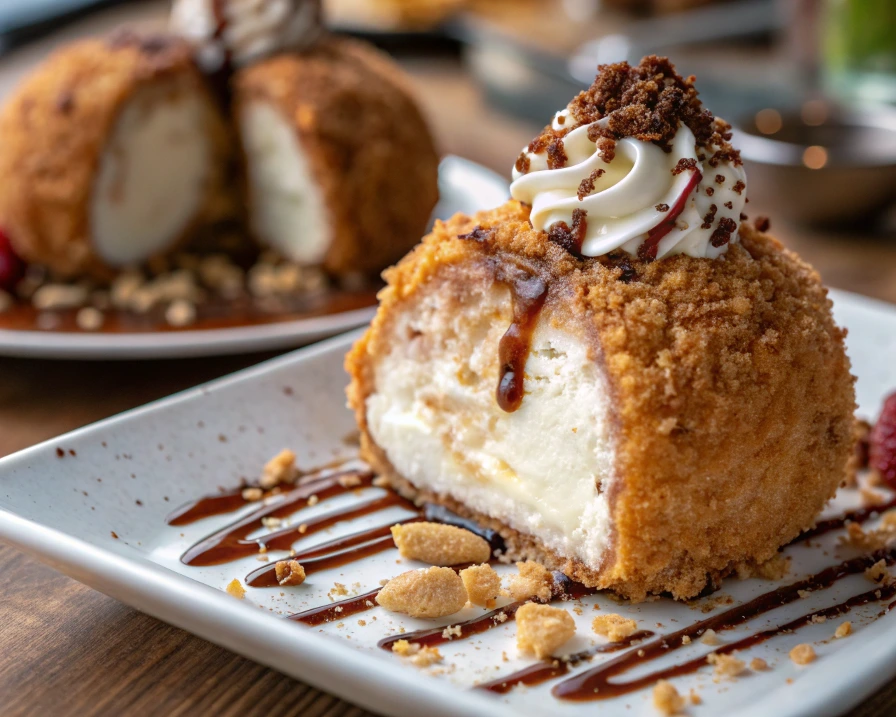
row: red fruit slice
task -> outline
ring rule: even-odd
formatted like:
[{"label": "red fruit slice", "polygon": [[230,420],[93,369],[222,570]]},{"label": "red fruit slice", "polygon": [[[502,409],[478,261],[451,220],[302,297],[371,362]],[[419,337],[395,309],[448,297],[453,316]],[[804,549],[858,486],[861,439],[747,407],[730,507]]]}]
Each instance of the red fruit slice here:
[{"label": "red fruit slice", "polygon": [[675,221],[685,209],[689,196],[702,179],[704,175],[698,170],[692,169],[692,174],[683,192],[666,214],[662,221],[655,227],[647,232],[647,238],[638,249],[638,257],[645,260],[656,259],[659,241],[668,234],[675,225]]},{"label": "red fruit slice", "polygon": [[19,280],[23,277],[25,270],[25,264],[15,253],[10,242],[7,234],[0,228],[0,289],[8,291],[13,291]]},{"label": "red fruit slice", "polygon": [[886,398],[881,414],[871,432],[869,463],[870,467],[877,471],[890,487],[896,489],[896,392]]}]

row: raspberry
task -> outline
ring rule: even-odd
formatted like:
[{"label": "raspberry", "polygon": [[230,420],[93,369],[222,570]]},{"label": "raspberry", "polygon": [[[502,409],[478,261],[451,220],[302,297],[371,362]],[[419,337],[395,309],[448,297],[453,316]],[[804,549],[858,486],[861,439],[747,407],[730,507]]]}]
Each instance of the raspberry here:
[{"label": "raspberry", "polygon": [[880,415],[871,433],[870,440],[870,467],[878,472],[885,482],[892,488],[896,489],[896,392],[887,397]]},{"label": "raspberry", "polygon": [[4,231],[0,229],[0,289],[8,291],[13,291],[16,285],[24,274],[25,266],[21,259],[15,254],[8,237]]}]

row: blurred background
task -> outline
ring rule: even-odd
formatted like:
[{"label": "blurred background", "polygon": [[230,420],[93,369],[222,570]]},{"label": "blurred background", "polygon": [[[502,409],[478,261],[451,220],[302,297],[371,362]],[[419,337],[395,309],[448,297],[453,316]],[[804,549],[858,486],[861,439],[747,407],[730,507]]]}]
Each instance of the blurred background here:
[{"label": "blurred background", "polygon": [[[325,0],[326,19],[333,29],[368,39],[396,56],[412,74],[442,150],[467,157],[507,176],[518,151],[577,90],[591,84],[597,64],[625,59],[635,61],[647,53],[668,54],[682,72],[696,74],[703,99],[714,112],[733,123],[748,166],[751,213],[771,216],[772,230],[814,264],[830,284],[896,302],[896,246],[896,210],[896,3],[892,0]],[[18,78],[55,45],[77,36],[109,30],[122,24],[164,25],[169,5],[165,0],[0,0],[0,96],[5,95]]]}]

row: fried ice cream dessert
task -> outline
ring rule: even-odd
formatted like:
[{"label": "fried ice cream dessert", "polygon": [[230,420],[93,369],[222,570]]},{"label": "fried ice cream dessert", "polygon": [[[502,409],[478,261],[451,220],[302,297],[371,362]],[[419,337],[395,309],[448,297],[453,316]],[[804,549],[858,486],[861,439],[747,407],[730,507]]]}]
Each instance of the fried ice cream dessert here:
[{"label": "fried ice cream dessert", "polygon": [[702,107],[691,78],[682,78],[665,58],[647,57],[638,65],[602,65],[592,87],[575,98],[521,154],[514,168],[513,199],[496,209],[443,222],[396,266],[388,270],[376,319],[347,356],[348,397],[362,434],[362,456],[406,498],[441,504],[503,535],[509,560],[537,560],[591,587],[609,589],[634,600],[665,592],[679,599],[693,597],[745,562],[762,564],[813,523],[844,477],[852,445],[854,390],[842,332],[832,320],[831,303],[817,273],[744,215],[747,179],[727,126]]},{"label": "fried ice cream dessert", "polygon": [[11,96],[0,113],[0,170],[5,178],[0,188],[0,222],[17,254],[27,262],[44,265],[60,278],[91,277],[106,280],[122,267],[139,263],[183,244],[200,225],[230,213],[232,205],[226,190],[226,169],[231,146],[224,118],[193,61],[190,45],[172,36],[139,36],[124,30],[105,39],[86,40],[61,48],[34,71]]},{"label": "fried ice cream dessert", "polygon": [[255,239],[293,261],[323,266],[329,273],[375,274],[397,260],[414,245],[425,230],[438,197],[438,158],[430,132],[397,66],[378,50],[351,40],[328,37],[304,52],[282,53],[238,71],[233,82],[234,116],[243,150],[250,229]]}]

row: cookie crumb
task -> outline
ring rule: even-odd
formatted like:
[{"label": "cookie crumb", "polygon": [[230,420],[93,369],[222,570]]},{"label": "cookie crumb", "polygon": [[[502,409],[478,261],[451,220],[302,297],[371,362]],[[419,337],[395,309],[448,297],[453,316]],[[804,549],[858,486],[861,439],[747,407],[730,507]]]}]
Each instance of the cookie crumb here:
[{"label": "cookie crumb", "polygon": [[539,660],[550,656],[575,634],[575,622],[566,610],[537,603],[527,603],[518,609],[516,613],[517,635],[517,646],[521,653],[533,653]]},{"label": "cookie crumb", "polygon": [[284,449],[265,464],[259,483],[262,488],[270,489],[284,482],[292,482],[297,478],[296,457],[294,452],[288,449]]},{"label": "cookie crumb", "polygon": [[845,621],[839,625],[836,629],[834,633],[834,638],[843,638],[852,634],[852,630],[851,621]]},{"label": "cookie crumb", "polygon": [[816,654],[813,647],[808,644],[804,643],[796,646],[788,653],[790,658],[796,665],[806,665],[812,662],[816,659]]},{"label": "cookie crumb", "polygon": [[442,662],[443,657],[438,649],[434,647],[425,647],[410,658],[411,663],[420,668],[428,667],[434,664]]},{"label": "cookie crumb", "polygon": [[453,639],[455,637],[462,637],[462,628],[458,625],[453,626],[449,626],[444,629],[442,633],[442,638],[449,640]]},{"label": "cookie crumb", "polygon": [[462,580],[453,569],[445,567],[432,567],[426,570],[416,570],[403,573],[388,581],[376,596],[376,602],[387,610],[406,614],[412,617],[431,618],[447,616],[457,612],[463,608],[467,601],[467,594]]},{"label": "cookie crumb", "polygon": [[446,566],[467,563],[480,563],[487,562],[491,556],[491,550],[487,541],[470,531],[450,525],[428,522],[392,525],[391,530],[394,542],[402,557],[413,559],[439,566]]},{"label": "cookie crumb", "polygon": [[681,641],[682,645],[687,645],[691,644],[692,640],[690,636],[687,635],[683,635]]},{"label": "cookie crumb", "polygon": [[512,577],[508,589],[511,596],[516,602],[534,597],[545,601],[551,598],[551,587],[553,583],[553,575],[542,565],[534,560],[516,563],[519,573]]},{"label": "cookie crumb", "polygon": [[768,664],[764,659],[756,657],[751,660],[749,664],[750,669],[754,671],[764,671],[768,669]]},{"label": "cookie crumb", "polygon": [[225,589],[228,594],[240,600],[244,599],[246,591],[238,579],[234,579],[229,583],[228,583]]},{"label": "cookie crumb", "polygon": [[263,491],[257,487],[250,487],[242,490],[241,495],[244,500],[248,502],[256,502],[262,499],[263,495]]},{"label": "cookie crumb", "polygon": [[711,629],[707,629],[700,638],[700,642],[705,645],[714,646],[721,644],[721,641],[718,637],[717,633]]},{"label": "cookie crumb", "polygon": [[670,716],[680,713],[685,707],[685,700],[671,683],[665,680],[660,680],[654,686],[652,695],[655,708],[665,715]]},{"label": "cookie crumb", "polygon": [[635,620],[627,618],[615,613],[610,613],[595,617],[592,622],[592,629],[597,634],[606,637],[612,642],[617,642],[631,636],[639,629]]},{"label": "cookie crumb", "polygon": [[715,677],[723,678],[732,678],[736,677],[744,672],[746,668],[745,662],[731,655],[714,652],[707,655],[707,662],[714,666],[714,673]]},{"label": "cookie crumb", "polygon": [[282,586],[296,586],[302,584],[306,577],[305,571],[302,565],[296,560],[282,560],[275,563],[275,572],[278,583]]},{"label": "cookie crumb", "polygon": [[886,561],[881,559],[864,571],[864,576],[873,583],[881,583],[885,578],[889,577]]},{"label": "cookie crumb", "polygon": [[501,594],[501,578],[487,562],[479,565],[475,565],[460,571],[460,576],[464,584],[469,599],[472,604],[489,608],[494,607],[496,599]]}]

